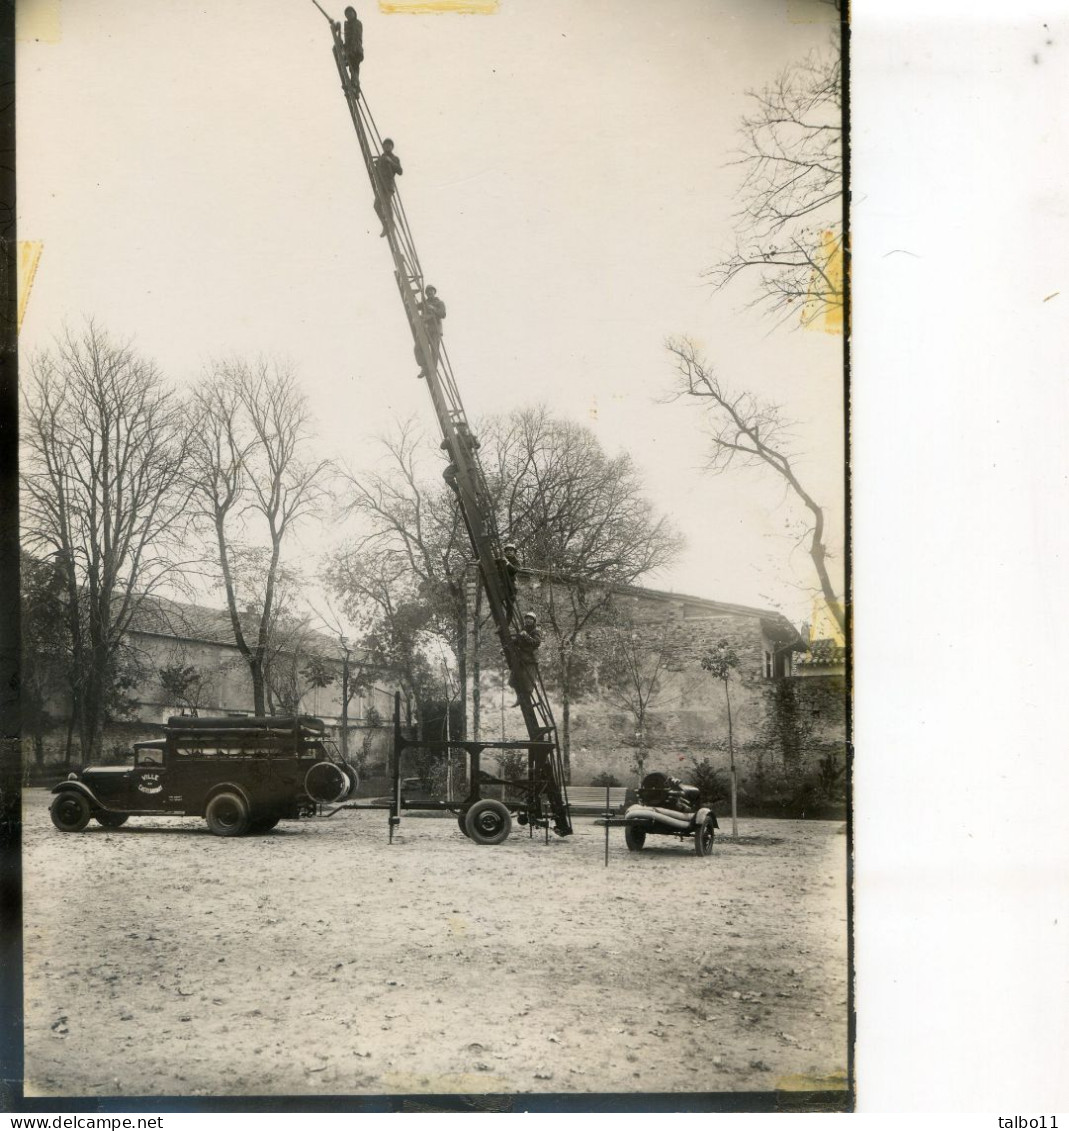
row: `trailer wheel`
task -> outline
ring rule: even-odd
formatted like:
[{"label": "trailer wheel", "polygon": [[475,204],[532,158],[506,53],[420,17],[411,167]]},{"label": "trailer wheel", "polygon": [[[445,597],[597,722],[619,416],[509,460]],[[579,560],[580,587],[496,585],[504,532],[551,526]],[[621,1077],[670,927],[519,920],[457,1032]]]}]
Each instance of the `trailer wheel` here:
[{"label": "trailer wheel", "polygon": [[73,790],[65,790],[57,795],[50,807],[51,820],[56,828],[65,832],[78,832],[84,830],[90,819],[90,804],[82,794]]},{"label": "trailer wheel", "polygon": [[630,824],[625,826],[624,833],[625,842],[629,851],[639,851],[643,849],[645,843],[646,835],[645,830]]},{"label": "trailer wheel", "polygon": [[465,823],[466,822],[467,810],[462,810],[457,816],[457,820],[458,826],[463,835],[468,836],[468,834]]},{"label": "trailer wheel", "polygon": [[712,854],[715,836],[715,829],[712,817],[706,817],[702,824],[695,832],[695,849],[698,856],[706,857]]},{"label": "trailer wheel", "polygon": [[240,836],[248,832],[251,824],[249,810],[243,798],[233,792],[222,792],[211,798],[205,812],[205,818],[211,832],[218,836]]},{"label": "trailer wheel", "polygon": [[94,814],[94,819],[103,827],[111,829],[120,827],[126,823],[128,819],[128,814],[101,811]]},{"label": "trailer wheel", "polygon": [[490,845],[502,843],[509,836],[512,822],[510,813],[504,804],[494,799],[483,799],[472,805],[465,814],[465,832],[474,843]]},{"label": "trailer wheel", "polygon": [[256,819],[251,822],[249,828],[249,833],[253,835],[261,835],[270,831],[276,827],[279,822],[280,817],[276,815]]}]

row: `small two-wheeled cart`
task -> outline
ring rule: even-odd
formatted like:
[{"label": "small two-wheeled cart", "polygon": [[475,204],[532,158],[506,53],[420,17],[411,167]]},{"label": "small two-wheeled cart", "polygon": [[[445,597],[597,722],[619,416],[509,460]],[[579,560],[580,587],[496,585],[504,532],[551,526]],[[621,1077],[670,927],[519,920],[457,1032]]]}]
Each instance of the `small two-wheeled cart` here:
[{"label": "small two-wheeled cart", "polygon": [[673,836],[683,840],[692,838],[697,856],[706,857],[712,853],[718,822],[710,807],[701,803],[699,789],[661,772],[651,772],[644,777],[637,792],[638,800],[627,808],[622,816],[605,816],[594,823],[606,827],[622,827],[627,848],[633,852],[644,850],[649,836]]}]

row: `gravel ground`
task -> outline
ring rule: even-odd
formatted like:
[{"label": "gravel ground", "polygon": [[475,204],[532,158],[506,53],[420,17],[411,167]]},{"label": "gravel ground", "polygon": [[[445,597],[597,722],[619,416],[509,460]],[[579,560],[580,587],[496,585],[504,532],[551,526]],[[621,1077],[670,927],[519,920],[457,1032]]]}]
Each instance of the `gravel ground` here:
[{"label": "gravel ground", "polygon": [[340,813],[331,819],[284,823],[266,837],[213,838],[201,820],[133,818],[123,829],[61,834],[48,821],[46,790],[27,790],[24,805],[25,1064],[27,1096],[612,1092],[721,1092],[844,1087],[847,1060],[846,841],[841,823],[744,820],[738,843],[719,838],[712,858],[698,859],[691,844],[662,838],[642,853],[627,853],[620,829],[610,830],[610,867],[604,867],[604,831],[581,817],[571,838],[532,839],[520,828],[500,847],[474,846],[453,821],[405,815],[391,847],[384,812]]}]

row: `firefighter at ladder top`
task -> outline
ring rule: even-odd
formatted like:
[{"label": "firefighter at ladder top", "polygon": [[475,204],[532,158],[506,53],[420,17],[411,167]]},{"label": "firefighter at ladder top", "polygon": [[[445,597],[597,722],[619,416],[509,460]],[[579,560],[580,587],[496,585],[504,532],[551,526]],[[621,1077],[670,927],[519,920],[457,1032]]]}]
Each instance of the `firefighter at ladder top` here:
[{"label": "firefighter at ladder top", "polygon": [[[349,67],[354,95],[358,97],[360,93],[359,80],[359,70],[364,57],[362,38],[362,25],[354,8],[350,6],[344,10],[345,21],[344,26],[344,54]],[[341,25],[334,23],[335,32],[341,30]]]},{"label": "firefighter at ladder top", "polygon": [[[417,306],[431,349],[432,363],[435,369],[437,368],[442,332],[442,321],[446,316],[446,308],[444,302],[439,298],[435,287],[430,285],[425,288],[425,299]],[[418,344],[414,352],[420,367],[419,378],[425,378],[424,363]]]},{"label": "firefighter at ladder top", "polygon": [[[542,642],[542,635],[537,625],[537,616],[529,612],[523,615],[523,629],[511,637],[516,662],[510,682],[517,694],[530,694],[535,690],[537,673],[537,652]],[[519,706],[521,700],[517,699],[513,706]]]},{"label": "firefighter at ladder top", "polygon": [[400,158],[394,153],[394,141],[386,137],[382,142],[383,152],[374,159],[374,172],[377,188],[374,201],[374,207],[382,226],[380,237],[387,236],[387,227],[392,224],[393,198],[396,192],[395,177],[403,174]]}]

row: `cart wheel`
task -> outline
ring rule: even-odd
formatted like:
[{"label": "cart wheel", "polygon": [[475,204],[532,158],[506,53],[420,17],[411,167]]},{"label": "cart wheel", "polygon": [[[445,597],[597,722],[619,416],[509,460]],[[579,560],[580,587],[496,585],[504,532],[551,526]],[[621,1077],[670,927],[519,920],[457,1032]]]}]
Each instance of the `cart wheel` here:
[{"label": "cart wheel", "polygon": [[698,856],[708,856],[712,854],[715,835],[715,829],[712,817],[706,817],[702,824],[695,832],[695,849]]},{"label": "cart wheel", "polygon": [[78,832],[84,830],[90,819],[90,806],[88,800],[80,793],[73,790],[65,790],[57,795],[50,807],[51,820],[57,829],[67,832]]},{"label": "cart wheel", "polygon": [[511,830],[511,817],[505,805],[494,799],[483,799],[472,805],[465,814],[465,832],[476,844],[497,845],[507,839]]},{"label": "cart wheel", "polygon": [[630,851],[639,851],[643,849],[646,837],[646,831],[631,824],[627,824],[624,830],[624,836],[627,847]]},{"label": "cart wheel", "polygon": [[128,819],[128,814],[101,811],[93,815],[98,824],[106,828],[117,828],[125,824]]}]

